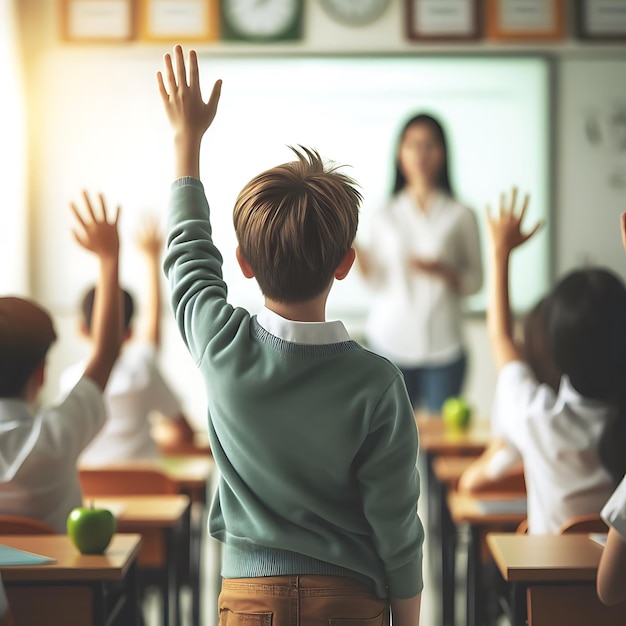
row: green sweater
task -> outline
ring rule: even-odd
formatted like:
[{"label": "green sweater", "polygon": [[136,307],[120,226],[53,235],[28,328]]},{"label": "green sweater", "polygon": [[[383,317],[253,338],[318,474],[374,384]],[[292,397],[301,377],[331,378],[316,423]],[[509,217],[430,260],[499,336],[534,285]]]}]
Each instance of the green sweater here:
[{"label": "green sweater", "polygon": [[232,578],[301,574],[346,575],[367,583],[380,597],[409,598],[421,592],[423,529],[417,514],[419,478],[416,468],[418,440],[413,414],[401,374],[390,362],[350,341],[323,345],[308,345],[285,341],[265,331],[247,311],[227,304],[227,287],[222,278],[222,257],[212,241],[208,205],[201,182],[192,178],[181,178],[173,184],[169,213],[168,249],[165,263],[176,320],[186,345],[202,373],[208,394],[210,443],[220,475],[219,486],[210,511],[210,533],[225,544],[222,576]]}]

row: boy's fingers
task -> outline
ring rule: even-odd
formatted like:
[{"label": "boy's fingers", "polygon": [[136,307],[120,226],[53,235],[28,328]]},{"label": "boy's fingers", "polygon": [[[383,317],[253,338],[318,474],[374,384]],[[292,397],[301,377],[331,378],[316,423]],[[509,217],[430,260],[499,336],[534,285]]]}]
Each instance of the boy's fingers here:
[{"label": "boy's fingers", "polygon": [[195,50],[189,50],[189,83],[190,87],[195,89],[199,87],[200,80],[199,79],[199,70],[198,65],[197,54]]},{"label": "boy's fingers", "polygon": [[89,214],[93,221],[96,221],[96,219],[92,205],[87,191],[85,189],[82,193],[83,198]]},{"label": "boy's fingers", "polygon": [[520,211],[519,218],[520,223],[523,219],[529,203],[529,194],[525,194],[522,206]]},{"label": "boy's fingers", "polygon": [[86,248],[88,247],[87,244],[86,240],[74,230],[72,230],[72,235],[74,239],[81,247]]},{"label": "boy's fingers", "polygon": [[518,188],[513,186],[512,190],[509,213],[512,215],[516,214],[515,213],[516,201],[517,203]]},{"label": "boy's fingers", "polygon": [[100,208],[101,212],[100,221],[107,222],[107,212],[106,205],[104,197],[102,193],[99,193],[98,196],[100,204]]},{"label": "boy's fingers", "polygon": [[118,225],[121,209],[121,205],[117,205],[116,208],[115,217],[113,223],[113,224],[117,226]]},{"label": "boy's fingers", "polygon": [[532,237],[541,227],[542,227],[543,223],[540,219],[535,225],[532,229],[532,230],[527,233],[524,237],[524,241],[526,241]]},{"label": "boy's fingers", "polygon": [[174,71],[172,63],[172,59],[170,54],[165,54],[164,57],[165,70],[166,78],[170,95],[173,96],[177,89],[176,81],[174,75]]},{"label": "boy's fingers", "polygon": [[157,80],[160,94],[164,102],[167,102],[169,99],[169,94],[165,86],[162,73],[160,72],[161,71],[157,72]]},{"label": "boy's fingers", "polygon": [[208,103],[208,107],[213,110],[213,116],[217,110],[218,105],[221,93],[222,83],[222,79],[216,81],[213,87],[211,95]]},{"label": "boy's fingers", "polygon": [[70,202],[70,207],[76,219],[81,225],[84,229],[86,226],[86,224],[83,218],[76,205],[72,202],[71,204]]},{"label": "boy's fingers", "polygon": [[186,70],[183,51],[181,46],[177,45],[174,50],[176,59],[176,70],[178,87],[187,86]]},{"label": "boy's fingers", "polygon": [[505,193],[501,193],[500,196],[500,209],[499,214],[500,218],[503,218],[505,214],[506,208],[505,210],[506,198]]}]

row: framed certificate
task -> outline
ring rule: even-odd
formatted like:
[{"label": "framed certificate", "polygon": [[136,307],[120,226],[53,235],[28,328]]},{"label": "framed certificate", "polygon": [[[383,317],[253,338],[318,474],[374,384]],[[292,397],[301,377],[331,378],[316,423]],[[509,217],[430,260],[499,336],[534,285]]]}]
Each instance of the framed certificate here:
[{"label": "framed certificate", "polygon": [[62,0],[60,5],[61,13],[61,28],[62,36],[66,41],[89,42],[97,43],[127,41],[132,39],[135,35],[135,9],[134,0]]},{"label": "framed certificate", "polygon": [[480,6],[478,0],[406,0],[406,27],[407,37],[412,40],[443,41],[465,39],[477,39],[480,35]]},{"label": "framed certificate", "polygon": [[141,0],[140,19],[140,37],[145,40],[178,42],[187,41],[215,41],[219,35],[219,0]]},{"label": "framed certificate", "polygon": [[576,8],[577,35],[582,39],[607,41],[620,41],[626,44],[626,1],[622,0],[577,0]]},{"label": "framed certificate", "polygon": [[564,0],[487,0],[486,27],[488,38],[502,40],[555,40],[562,39],[565,33]]}]

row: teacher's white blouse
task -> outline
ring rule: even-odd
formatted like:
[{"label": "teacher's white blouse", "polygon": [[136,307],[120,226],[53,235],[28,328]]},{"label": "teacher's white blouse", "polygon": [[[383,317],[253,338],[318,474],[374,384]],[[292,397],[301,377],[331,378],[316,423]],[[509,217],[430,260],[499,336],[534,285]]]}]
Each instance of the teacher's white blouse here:
[{"label": "teacher's white blouse", "polygon": [[[366,334],[370,347],[403,367],[435,366],[449,362],[459,357],[463,349],[461,306],[462,296],[473,294],[482,286],[483,275],[478,228],[474,213],[443,192],[432,199],[427,210],[421,211],[407,191],[398,193],[373,219],[372,234],[369,249],[373,269],[370,282],[375,291],[374,301],[366,327]],[[461,292],[457,293],[440,277],[408,268],[412,257],[441,262],[459,272]]]}]

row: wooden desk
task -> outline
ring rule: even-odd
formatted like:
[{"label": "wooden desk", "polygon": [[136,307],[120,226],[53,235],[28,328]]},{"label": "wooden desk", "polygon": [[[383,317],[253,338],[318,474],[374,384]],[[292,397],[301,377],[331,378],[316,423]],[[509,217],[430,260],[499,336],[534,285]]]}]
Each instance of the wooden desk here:
[{"label": "wooden desk", "polygon": [[470,465],[475,461],[476,457],[472,456],[460,457],[440,456],[433,459],[433,471],[436,478],[439,482],[445,485],[449,488],[456,489],[460,478]]},{"label": "wooden desk", "polygon": [[417,418],[416,420],[419,433],[421,451],[428,454],[460,456],[471,455],[477,456],[483,452],[492,438],[490,423],[483,421],[475,421],[467,430],[457,430],[448,428],[440,418]]},{"label": "wooden desk", "polygon": [[139,624],[139,605],[136,586],[135,564],[140,548],[140,537],[136,535],[115,535],[105,555],[81,555],[66,535],[41,535],[37,536],[0,536],[0,543],[18,549],[33,552],[54,558],[56,563],[32,566],[10,566],[0,567],[10,606],[17,626],[103,626],[111,624]]},{"label": "wooden desk", "polygon": [[615,607],[606,607],[598,600],[595,589],[597,568],[603,549],[585,534],[549,536],[539,536],[500,534],[488,534],[487,545],[504,579],[518,586],[517,598],[525,596],[525,607],[518,605],[514,613],[514,624],[523,624],[527,614],[529,626],[551,626],[557,624],[566,624],[570,626],[623,626],[626,622],[626,603]]},{"label": "wooden desk", "polygon": [[96,498],[92,500],[97,508],[110,508],[116,515],[118,532],[142,534],[142,547],[139,554],[138,565],[145,570],[160,571],[165,575],[160,577],[163,600],[163,613],[167,624],[178,624],[180,612],[178,593],[179,589],[178,579],[180,571],[179,565],[183,554],[190,549],[188,538],[188,530],[190,501],[187,496],[180,495],[164,496],[135,496]]},{"label": "wooden desk", "polygon": [[[450,492],[447,497],[447,503],[451,518],[455,525],[467,524],[469,528],[469,538],[467,560],[467,626],[478,626],[484,622],[485,608],[483,582],[483,565],[482,550],[485,534],[490,531],[514,530],[526,517],[526,512],[485,512],[481,507],[481,501],[519,501],[526,494],[513,492],[482,494],[475,496]],[[445,583],[449,585],[453,580],[448,579]],[[454,592],[448,591],[449,596]]]},{"label": "wooden desk", "polygon": [[435,461],[445,457],[476,457],[485,450],[491,439],[490,425],[483,421],[476,421],[465,432],[448,428],[441,418],[433,417],[415,417],[419,433],[421,467],[425,474],[422,478],[428,498],[428,517],[426,521],[428,532],[428,550],[435,577],[441,581],[441,619],[443,626],[454,626],[454,588],[446,582],[455,577],[456,530],[451,520],[446,501],[448,482],[438,480],[434,470]]}]

